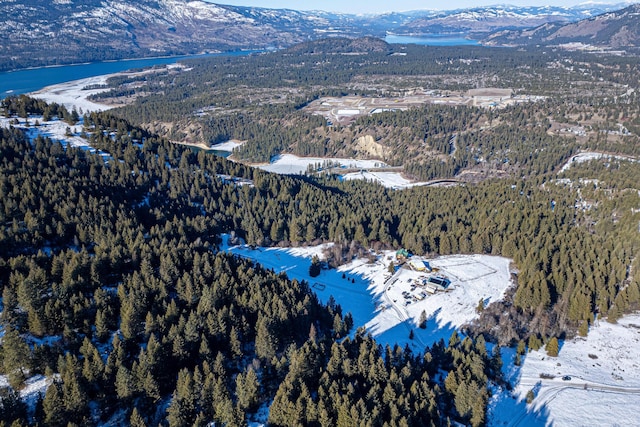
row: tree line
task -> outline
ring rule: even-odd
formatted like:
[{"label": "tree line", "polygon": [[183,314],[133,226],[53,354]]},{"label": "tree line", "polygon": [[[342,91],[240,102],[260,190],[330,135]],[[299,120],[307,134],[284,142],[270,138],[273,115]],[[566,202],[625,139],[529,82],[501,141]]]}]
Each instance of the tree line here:
[{"label": "tree line", "polygon": [[[86,130],[97,143],[104,134],[103,149],[112,151],[110,159],[40,137],[30,142],[21,129],[0,129],[1,171],[0,265],[3,305],[1,320],[5,332],[0,353],[0,369],[11,385],[0,393],[0,419],[12,425],[91,425],[108,421],[136,425],[205,425],[212,421],[231,426],[245,424],[262,406],[274,403],[270,423],[283,426],[298,422],[321,425],[346,425],[358,419],[368,425],[445,425],[449,419],[481,425],[486,415],[487,380],[492,374],[483,345],[470,340],[438,345],[429,361],[402,348],[382,349],[364,330],[345,340],[354,323],[337,303],[320,304],[307,285],[216,250],[221,231],[235,230],[248,237],[252,219],[247,214],[251,198],[266,199],[271,185],[283,206],[304,203],[296,194],[323,196],[332,202],[348,200],[357,189],[271,175],[166,142],[105,113],[84,117]],[[52,382],[33,407],[28,407],[17,394],[27,378],[40,374]],[[218,173],[253,179],[254,187],[239,187],[223,182]],[[458,370],[445,391],[434,373],[455,366]],[[307,394],[313,383],[321,378],[322,395]],[[307,420],[299,420],[298,405],[308,405]],[[362,184],[372,192],[380,190],[373,186]],[[454,361],[461,357],[472,365]],[[371,391],[362,405],[363,393]]]}]

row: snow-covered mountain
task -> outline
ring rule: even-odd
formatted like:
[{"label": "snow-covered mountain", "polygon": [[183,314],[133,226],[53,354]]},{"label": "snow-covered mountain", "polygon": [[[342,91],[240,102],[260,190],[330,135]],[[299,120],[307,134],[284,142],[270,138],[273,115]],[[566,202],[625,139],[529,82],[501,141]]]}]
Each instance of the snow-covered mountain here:
[{"label": "snow-covered mountain", "polygon": [[635,4],[620,10],[604,13],[594,17],[567,24],[553,23],[548,23],[529,29],[513,31],[505,30],[494,33],[485,39],[486,44],[509,46],[521,46],[534,45],[573,46],[577,48],[592,49],[610,49],[632,51],[640,51],[640,4]]},{"label": "snow-covered mountain", "polygon": [[573,22],[615,6],[592,5],[576,9],[554,8],[526,8],[510,6],[496,6],[444,12],[425,10],[377,15],[357,15],[222,5],[196,0],[1,0],[0,8],[0,71],[31,66],[63,64],[78,62],[151,56],[198,53],[205,51],[281,47],[326,36],[345,36],[350,37],[373,36],[383,37],[387,33],[444,32],[485,32],[508,28],[529,27],[551,22]]},{"label": "snow-covered mountain", "polygon": [[573,7],[542,6],[536,7],[505,5],[499,5],[439,12],[415,19],[398,28],[396,31],[407,34],[446,33],[454,32],[475,33],[485,33],[497,30],[527,28],[549,23],[567,23],[577,21],[610,11],[622,8],[624,4],[586,4]]},{"label": "snow-covered mountain", "polygon": [[[349,17],[332,14],[227,6],[196,0],[56,0],[52,2],[43,0],[0,0],[0,36],[3,42],[0,46],[0,70],[37,65],[49,65],[76,62],[160,55],[183,54],[217,50],[231,50],[287,46],[328,33],[343,34],[342,26],[351,24]],[[346,34],[357,33],[357,28],[346,28]]]}]

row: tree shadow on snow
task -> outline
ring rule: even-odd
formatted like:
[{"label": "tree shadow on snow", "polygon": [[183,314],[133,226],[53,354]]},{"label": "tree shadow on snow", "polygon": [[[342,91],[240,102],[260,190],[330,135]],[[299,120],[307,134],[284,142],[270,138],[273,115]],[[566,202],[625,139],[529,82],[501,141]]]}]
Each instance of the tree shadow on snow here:
[{"label": "tree shadow on snow", "polygon": [[[516,365],[516,348],[501,348],[503,384],[493,388],[487,416],[487,426],[502,426],[510,427],[521,426],[544,426],[553,424],[549,409],[544,403],[536,402],[541,386],[541,381],[536,382],[532,387],[517,387],[522,378],[522,367],[526,359],[526,353],[520,357],[520,365]],[[527,403],[527,394],[530,390],[533,395],[532,403]]]}]

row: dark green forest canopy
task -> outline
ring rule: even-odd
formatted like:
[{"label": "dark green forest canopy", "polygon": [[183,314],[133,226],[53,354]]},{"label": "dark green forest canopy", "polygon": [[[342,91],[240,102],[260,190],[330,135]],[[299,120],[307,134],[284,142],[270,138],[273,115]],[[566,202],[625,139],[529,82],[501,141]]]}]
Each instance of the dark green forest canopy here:
[{"label": "dark green forest canopy", "polygon": [[[4,159],[17,159],[22,167],[12,166],[3,186],[3,222],[12,224],[0,237],[9,256],[34,252],[42,245],[54,247],[72,242],[106,257],[122,251],[111,242],[123,239],[113,228],[122,221],[134,223],[126,242],[147,241],[151,231],[161,228],[188,242],[214,242],[219,232],[235,230],[253,244],[300,243],[321,240],[347,244],[354,241],[364,246],[405,247],[416,253],[496,253],[513,258],[520,271],[514,306],[541,315],[555,312],[558,322],[542,322],[538,329],[517,332],[516,336],[533,334],[556,335],[583,321],[591,321],[594,312],[608,313],[628,276],[627,268],[634,259],[636,238],[616,239],[618,233],[629,232],[629,225],[617,221],[593,234],[583,213],[575,208],[576,193],[568,188],[543,183],[543,179],[516,182],[505,180],[451,188],[418,188],[396,193],[373,184],[335,181],[329,178],[312,181],[272,175],[166,143],[148,137],[142,147],[131,143],[132,135],[144,133],[106,115],[91,114],[85,126],[114,130],[117,137],[100,138],[105,132],[93,132],[94,145],[112,153],[118,161],[105,165],[100,157],[36,140],[36,151],[24,147],[7,149]],[[238,188],[224,184],[215,174],[220,173],[252,179],[255,185]],[[578,310],[568,310],[569,302],[584,297]],[[112,259],[119,266],[127,262],[125,254]],[[595,219],[606,224],[607,217]],[[24,167],[31,164],[36,173]],[[50,157],[58,156],[52,166]],[[56,175],[63,170],[65,179]],[[84,213],[80,206],[93,213]]]},{"label": "dark green forest canopy", "polygon": [[[593,140],[579,141],[548,136],[545,119],[548,110],[567,121],[594,113],[603,118],[603,130],[610,129],[621,116],[630,131],[638,125],[634,97],[615,104],[594,96],[585,104],[543,103],[533,108],[514,106],[495,119],[493,133],[467,132],[459,141],[501,161],[503,152],[521,166],[519,179],[488,180],[474,185],[393,191],[371,183],[277,176],[173,144],[111,113],[89,114],[84,123],[92,145],[112,155],[110,160],[42,138],[29,142],[19,129],[0,130],[0,283],[3,300],[2,323],[5,330],[0,368],[18,388],[27,375],[60,373],[59,379],[49,388],[34,416],[48,425],[89,424],[120,414],[123,422],[174,425],[201,425],[211,420],[238,426],[261,405],[273,402],[269,422],[275,425],[348,425],[361,422],[370,425],[445,425],[448,418],[478,426],[486,419],[487,381],[500,382],[497,359],[486,354],[484,337],[508,345],[526,339],[532,348],[553,337],[568,336],[587,329],[596,314],[612,320],[639,306],[638,265],[638,164],[616,158],[577,165],[557,176],[555,172],[577,149],[586,148],[637,155],[637,138],[624,136],[613,147],[601,131]],[[331,241],[344,247],[342,258],[331,259],[333,265],[348,261],[351,247],[406,248],[417,254],[487,253],[513,258],[518,284],[509,297],[486,308],[478,321],[466,329],[470,337],[439,344],[417,356],[403,348],[381,348],[361,330],[342,341],[353,325],[349,316],[336,304],[321,305],[306,285],[216,251],[220,233],[234,231],[254,245],[293,245]],[[434,109],[432,118],[424,109],[383,116],[380,125],[393,129],[398,123],[415,122],[435,130],[429,144],[444,151],[448,124],[459,126],[488,118],[478,109]],[[31,114],[57,116],[72,123],[75,117],[63,108],[19,97],[2,101],[3,114],[25,117]],[[282,140],[281,129],[267,122],[276,115],[299,118],[302,129],[315,129],[317,118],[303,115],[297,108],[308,99],[304,94],[284,104],[265,107],[265,128]],[[2,391],[2,420],[25,419],[25,408],[10,389]],[[251,112],[224,119],[233,131],[256,125]],[[220,179],[221,174],[252,180],[254,186],[235,186]],[[207,102],[185,109],[179,97],[166,107],[189,112]],[[461,150],[454,166],[474,159]],[[417,164],[414,169],[430,175],[434,171]],[[325,66],[345,58],[333,55]],[[156,411],[172,400],[168,410]],[[228,72],[239,71],[230,62]],[[369,61],[356,56],[348,61]],[[372,126],[365,120],[355,126]],[[271,153],[269,144],[259,149]],[[446,116],[444,123],[431,120]]]},{"label": "dark green forest canopy", "polygon": [[[94,139],[114,156],[106,162],[102,157],[40,138],[30,143],[19,129],[2,129],[0,136],[2,209],[0,243],[0,277],[3,300],[2,323],[5,331],[0,366],[13,388],[2,390],[2,421],[27,420],[48,425],[91,424],[110,419],[168,425],[203,425],[210,420],[240,426],[259,406],[274,400],[271,424],[337,425],[343,420],[375,420],[375,425],[400,422],[412,425],[444,425],[449,417],[480,425],[485,418],[488,376],[495,377],[497,362],[487,356],[484,343],[452,341],[449,347],[440,342],[426,358],[401,348],[382,348],[360,331],[352,339],[340,340],[352,327],[352,320],[337,304],[320,305],[306,283],[298,283],[248,262],[215,251],[220,231],[243,229],[245,223],[265,229],[275,218],[246,216],[252,200],[276,200],[286,224],[293,223],[289,215],[312,219],[308,209],[327,203],[349,203],[357,215],[348,220],[361,226],[369,220],[357,207],[367,194],[380,197],[390,209],[394,196],[377,186],[317,182],[274,176],[147,136],[143,144],[135,143],[130,136],[145,133],[107,114],[85,117]],[[15,393],[27,376],[59,373],[31,415]],[[220,173],[253,179],[255,188],[238,188],[217,178]],[[449,385],[443,390],[431,376],[442,370],[451,371]],[[322,215],[337,216],[340,212],[327,209]],[[171,399],[167,412],[156,410]],[[309,390],[317,388],[322,394],[311,397]],[[356,386],[348,395],[336,391]],[[100,139],[99,135],[111,133],[115,138]],[[291,410],[303,404],[308,411]]]}]

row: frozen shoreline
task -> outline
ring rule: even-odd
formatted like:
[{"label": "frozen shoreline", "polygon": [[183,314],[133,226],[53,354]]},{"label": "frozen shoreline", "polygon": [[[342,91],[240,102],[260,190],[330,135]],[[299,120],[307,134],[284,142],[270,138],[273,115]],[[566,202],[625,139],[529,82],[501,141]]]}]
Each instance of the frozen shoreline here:
[{"label": "frozen shoreline", "polygon": [[27,94],[34,98],[41,99],[47,102],[63,105],[68,109],[86,113],[92,111],[104,111],[115,107],[110,105],[93,102],[88,100],[89,96],[110,90],[106,88],[100,88],[84,90],[86,86],[102,85],[106,84],[107,79],[113,76],[124,74],[122,73],[110,74],[76,80],[49,86],[35,92]]}]

